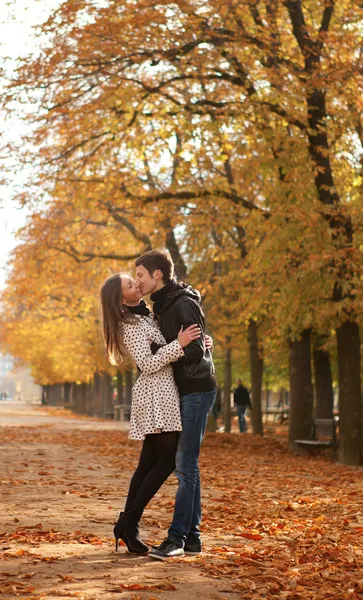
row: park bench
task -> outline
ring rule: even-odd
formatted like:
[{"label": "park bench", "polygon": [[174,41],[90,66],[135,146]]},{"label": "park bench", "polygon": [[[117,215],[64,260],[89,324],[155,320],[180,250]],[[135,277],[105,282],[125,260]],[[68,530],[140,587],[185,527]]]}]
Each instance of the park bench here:
[{"label": "park bench", "polygon": [[275,422],[276,420],[278,424],[282,424],[288,421],[289,413],[289,409],[290,408],[286,407],[284,408],[271,409],[263,411],[262,410],[262,414],[265,418],[265,422],[267,423],[268,422],[268,418],[271,414],[272,415]]},{"label": "park bench", "polygon": [[314,419],[310,439],[295,440],[294,443],[300,446],[305,446],[311,453],[323,448],[332,448],[333,458],[335,459],[338,447],[337,430],[337,421],[335,417],[331,419]]}]

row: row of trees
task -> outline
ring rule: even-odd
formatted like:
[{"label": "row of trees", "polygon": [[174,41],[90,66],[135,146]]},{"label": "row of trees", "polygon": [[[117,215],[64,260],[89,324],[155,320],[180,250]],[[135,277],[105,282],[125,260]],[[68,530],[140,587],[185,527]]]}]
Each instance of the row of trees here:
[{"label": "row of trees", "polygon": [[[339,381],[340,461],[351,464],[363,463],[363,409],[361,395],[360,327],[362,323],[362,157],[363,152],[362,95],[362,9],[359,0],[254,0],[150,2],[65,0],[37,32],[43,41],[38,56],[22,59],[15,77],[8,84],[3,110],[12,112],[25,99],[33,104],[23,115],[32,126],[32,135],[20,149],[10,147],[20,166],[32,167],[32,177],[19,199],[34,209],[14,254],[8,286],[3,296],[3,338],[12,353],[31,364],[38,382],[90,381],[94,374],[108,371],[99,331],[98,288],[109,272],[132,267],[135,256],[154,246],[168,247],[180,278],[190,280],[203,294],[226,398],[230,390],[232,365],[240,374],[250,363],[254,431],[262,434],[261,389],[264,368],[278,387],[288,375],[290,390],[290,442],[309,435],[314,411],[313,381],[316,389],[316,414],[330,416],[332,412],[332,379]],[[229,403],[225,401],[227,430]]]},{"label": "row of trees", "polygon": [[122,372],[118,371],[116,376],[112,377],[110,373],[95,373],[93,379],[85,382],[66,382],[55,384],[47,384],[42,386],[42,404],[53,406],[61,406],[72,409],[76,413],[95,417],[108,418],[128,419],[131,411],[132,391],[132,387],[135,381],[135,371],[131,368]]}]

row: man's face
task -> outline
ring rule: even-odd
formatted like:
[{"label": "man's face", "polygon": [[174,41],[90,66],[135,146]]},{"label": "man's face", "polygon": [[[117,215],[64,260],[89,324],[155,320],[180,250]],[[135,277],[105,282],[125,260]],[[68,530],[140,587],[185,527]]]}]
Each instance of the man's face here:
[{"label": "man's face", "polygon": [[139,282],[140,289],[143,295],[151,294],[156,290],[158,283],[159,279],[158,277],[154,278],[154,276],[160,271],[155,271],[152,277],[144,266],[140,265],[136,267],[136,277],[138,284]]}]

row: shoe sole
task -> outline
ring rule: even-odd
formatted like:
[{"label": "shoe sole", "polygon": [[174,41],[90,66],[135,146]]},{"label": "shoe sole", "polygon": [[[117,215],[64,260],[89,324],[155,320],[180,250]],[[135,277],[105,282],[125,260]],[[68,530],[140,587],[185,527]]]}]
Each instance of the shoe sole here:
[{"label": "shoe sole", "polygon": [[150,553],[147,555],[151,558],[159,560],[166,561],[170,560],[174,558],[180,558],[185,556],[185,553],[173,556],[164,556],[158,555],[151,553]]},{"label": "shoe sole", "polygon": [[[185,548],[184,555],[191,556],[195,556],[202,555],[203,553],[203,551],[201,550],[196,551],[186,550]],[[157,548],[158,547],[153,547],[150,552],[154,552]],[[149,554],[150,556],[150,553]]]},{"label": "shoe sole", "polygon": [[115,550],[115,553],[119,554],[120,552],[119,553],[120,548],[122,548],[124,549],[126,554],[136,555],[141,556],[147,556],[149,551],[150,550],[148,550],[141,552],[135,552],[131,551],[124,545],[120,546],[119,544],[118,550]]}]

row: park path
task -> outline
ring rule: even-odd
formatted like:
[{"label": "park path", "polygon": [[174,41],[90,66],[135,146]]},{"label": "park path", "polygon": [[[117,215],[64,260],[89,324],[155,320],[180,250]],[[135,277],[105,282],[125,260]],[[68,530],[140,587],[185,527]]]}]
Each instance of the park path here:
[{"label": "park path", "polygon": [[[116,555],[113,549],[112,524],[124,501],[130,475],[136,463],[139,445],[129,441],[120,424],[89,418],[78,418],[62,410],[5,403],[0,403],[0,597],[34,600],[60,598],[155,600],[233,599],[268,600],[330,599],[357,600],[363,596],[363,544],[362,471],[333,464],[325,458],[303,458],[287,455],[284,438],[255,439],[250,435],[207,434],[201,458],[204,498],[203,536],[206,550],[202,557],[180,559],[165,563],[150,560],[146,557],[131,557],[123,549]],[[142,529],[146,541],[154,543],[162,540],[171,516],[176,486],[172,476],[145,512]]]}]

